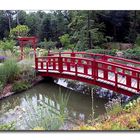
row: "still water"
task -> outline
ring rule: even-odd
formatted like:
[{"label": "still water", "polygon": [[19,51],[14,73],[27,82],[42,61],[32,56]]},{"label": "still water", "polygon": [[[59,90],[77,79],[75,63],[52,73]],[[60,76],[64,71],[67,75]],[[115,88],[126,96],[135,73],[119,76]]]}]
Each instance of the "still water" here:
[{"label": "still water", "polygon": [[96,117],[105,113],[105,104],[107,103],[107,99],[100,98],[96,96],[95,95],[92,101],[91,95],[87,95],[82,93],[83,92],[79,92],[79,90],[75,91],[72,87],[66,88],[69,84],[63,80],[65,79],[59,79],[54,83],[42,82],[27,91],[13,95],[4,99],[0,101],[0,123],[7,123],[12,121],[16,121],[16,129],[21,130],[29,129],[25,123],[21,123],[22,117],[23,112],[26,112],[26,108],[30,107],[29,101],[33,103],[33,105],[36,105],[41,100],[46,102],[47,100],[48,106],[55,108],[59,107],[58,106],[57,97],[59,94],[60,87],[61,89],[62,94],[69,94],[69,99],[67,107],[66,107],[68,111],[69,117],[72,121],[73,122],[77,120],[86,121],[90,118],[93,111],[94,111],[94,115],[95,119]]}]

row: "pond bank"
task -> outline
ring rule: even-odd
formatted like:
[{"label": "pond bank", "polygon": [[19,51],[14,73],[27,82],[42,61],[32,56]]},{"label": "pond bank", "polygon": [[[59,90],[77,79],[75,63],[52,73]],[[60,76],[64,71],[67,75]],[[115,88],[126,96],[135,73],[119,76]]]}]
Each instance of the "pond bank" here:
[{"label": "pond bank", "polygon": [[[13,84],[8,84],[4,87],[3,92],[0,96],[0,100],[7,97],[12,95],[18,93],[25,91],[25,90],[23,90],[19,92],[13,92],[11,91],[12,89]],[[32,83],[28,89],[25,89],[27,90],[31,88],[36,85],[44,79],[40,76],[37,76],[36,80]]]}]

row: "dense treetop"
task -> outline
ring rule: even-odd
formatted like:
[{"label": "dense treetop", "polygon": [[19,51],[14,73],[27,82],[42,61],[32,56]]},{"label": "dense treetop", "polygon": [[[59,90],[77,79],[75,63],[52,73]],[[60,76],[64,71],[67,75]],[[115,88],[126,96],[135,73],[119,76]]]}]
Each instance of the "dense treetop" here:
[{"label": "dense treetop", "polygon": [[84,49],[89,48],[94,48],[94,46],[99,46],[104,43],[109,42],[117,42],[134,43],[137,37],[140,32],[140,11],[67,11],[69,10],[61,11],[47,11],[49,12],[41,11],[31,12],[27,13],[26,11],[20,10],[15,11],[9,10],[4,11],[0,11],[0,39],[9,38],[11,31],[13,35],[17,25],[26,25],[28,32],[28,36],[37,36],[40,42],[45,41],[49,41],[50,45],[55,42],[62,40],[65,46],[65,42],[69,48],[73,48],[75,47],[79,49],[84,48]]}]

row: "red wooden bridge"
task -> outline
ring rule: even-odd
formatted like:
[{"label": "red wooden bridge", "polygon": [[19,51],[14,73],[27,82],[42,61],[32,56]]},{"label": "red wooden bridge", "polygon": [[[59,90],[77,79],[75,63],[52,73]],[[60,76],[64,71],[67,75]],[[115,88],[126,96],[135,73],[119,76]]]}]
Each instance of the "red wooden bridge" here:
[{"label": "red wooden bridge", "polygon": [[48,56],[44,57],[36,57],[35,60],[35,68],[38,73],[42,76],[57,77],[62,78],[66,78],[70,79],[77,80],[102,87],[112,90],[119,93],[131,96],[136,94],[140,94],[140,62],[135,61],[117,57],[101,54],[97,54],[82,52],[63,52],[59,53],[49,53]]}]

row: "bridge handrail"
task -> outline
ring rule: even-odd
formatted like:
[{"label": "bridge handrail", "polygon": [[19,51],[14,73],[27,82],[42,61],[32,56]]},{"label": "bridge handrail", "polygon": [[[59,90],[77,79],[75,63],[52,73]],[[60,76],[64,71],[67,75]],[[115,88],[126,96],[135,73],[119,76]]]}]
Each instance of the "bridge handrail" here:
[{"label": "bridge handrail", "polygon": [[131,60],[124,58],[114,56],[103,54],[96,54],[98,53],[94,54],[96,53],[84,52],[57,52],[53,53],[49,53],[52,55],[59,54],[81,54],[85,55],[98,56],[104,56],[109,59],[110,58],[118,60],[120,60],[131,63],[138,64],[140,65],[140,62],[138,61]]},{"label": "bridge handrail", "polygon": [[[73,59],[82,60],[89,61],[93,62],[94,61],[98,63],[105,64],[111,66],[115,66],[115,67],[127,70],[135,72],[140,73],[140,71],[138,69],[134,69],[134,67],[126,66],[127,65],[123,66],[119,64],[114,64],[111,62],[104,61],[92,59],[86,58],[72,57],[68,58],[70,57],[60,57],[63,58],[69,59]],[[54,58],[60,58],[59,56],[47,56],[45,57],[37,57],[37,59],[41,59]]]},{"label": "bridge handrail", "polygon": [[[126,63],[132,63],[133,65],[137,65],[135,64],[140,65],[140,62],[132,60],[131,60],[124,58],[113,56],[102,54],[98,54],[86,52],[60,52],[62,53],[57,52],[55,53],[49,53],[52,55],[59,54],[63,55],[64,54],[69,54],[73,55],[71,54],[77,55],[75,54],[89,55],[93,58],[94,57],[98,57],[98,56],[102,57],[104,61],[108,61],[108,59],[119,60],[120,60]],[[114,63],[118,64],[116,63],[123,65],[121,66],[126,66],[126,64],[119,62],[115,63],[117,62],[110,62],[112,63],[116,64]],[[128,65],[127,64],[128,67],[133,68],[135,67]],[[140,68],[138,67],[136,67],[134,68],[140,70]]]}]

